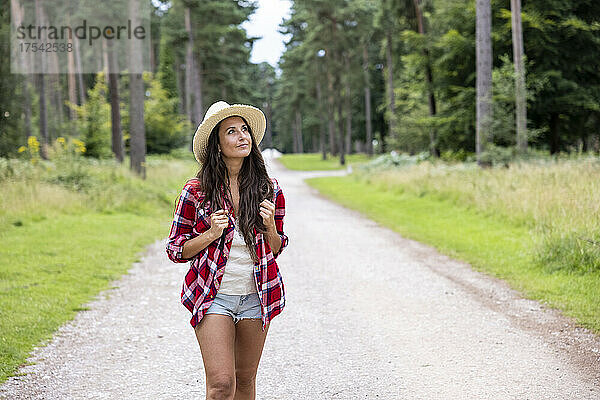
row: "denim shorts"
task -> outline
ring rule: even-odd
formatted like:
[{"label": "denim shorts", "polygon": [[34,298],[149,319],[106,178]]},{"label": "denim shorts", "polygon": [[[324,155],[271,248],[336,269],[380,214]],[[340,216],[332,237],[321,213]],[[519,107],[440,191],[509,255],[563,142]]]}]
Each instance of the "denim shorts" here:
[{"label": "denim shorts", "polygon": [[235,323],[242,319],[260,319],[262,318],[260,301],[257,293],[253,293],[245,295],[232,295],[220,293],[217,293],[211,305],[205,313],[205,315],[210,314],[214,314],[227,315],[232,317]]}]

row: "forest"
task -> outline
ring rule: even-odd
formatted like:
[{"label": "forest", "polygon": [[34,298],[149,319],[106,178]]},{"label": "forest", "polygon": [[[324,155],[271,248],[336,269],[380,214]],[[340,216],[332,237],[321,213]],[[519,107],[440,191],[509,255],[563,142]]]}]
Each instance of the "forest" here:
[{"label": "forest", "polygon": [[131,168],[143,175],[144,156],[189,148],[194,130],[210,104],[218,100],[255,105],[264,110],[270,123],[262,148],[273,147],[284,153],[320,152],[324,157],[358,153],[376,154],[392,151],[413,154],[426,152],[430,157],[461,161],[476,156],[478,161],[512,158],[529,154],[600,153],[600,70],[597,63],[600,53],[600,7],[595,1],[517,0],[294,0],[290,17],[278,27],[286,36],[285,50],[277,66],[249,62],[255,37],[250,37],[241,26],[257,8],[256,2],[227,0],[152,2],[150,70],[137,74],[111,71],[107,62],[97,73],[15,74],[10,71],[11,16],[17,2],[2,0],[0,24],[1,47],[0,84],[0,157],[49,158],[48,151],[59,138],[66,145],[79,142],[84,157],[123,159],[131,156]]}]

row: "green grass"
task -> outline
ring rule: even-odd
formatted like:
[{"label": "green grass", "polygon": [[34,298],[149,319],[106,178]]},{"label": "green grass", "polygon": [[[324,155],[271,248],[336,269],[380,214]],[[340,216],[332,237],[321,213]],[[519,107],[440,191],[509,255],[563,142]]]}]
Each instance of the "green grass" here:
[{"label": "green grass", "polygon": [[[305,153],[301,154],[284,154],[278,159],[286,168],[294,170],[301,170],[305,171],[314,170],[334,170],[347,168],[340,164],[339,156],[334,157],[330,154],[327,154],[327,159],[323,161],[321,153]],[[345,157],[346,164],[357,165],[367,162],[371,159],[365,154],[350,154]]]},{"label": "green grass", "polygon": [[560,270],[552,272],[534,261],[535,235],[526,225],[492,213],[484,213],[473,207],[469,208],[459,206],[451,201],[442,200],[439,196],[420,195],[407,191],[386,190],[380,186],[367,183],[352,176],[307,179],[308,183],[333,200],[347,207],[358,210],[371,219],[398,232],[404,236],[433,246],[443,253],[469,263],[476,269],[505,280],[514,288],[530,298],[535,299],[561,310],[567,315],[573,317],[583,326],[600,334],[600,273],[583,274]]},{"label": "green grass", "polygon": [[[128,160],[121,166],[85,161],[55,171],[43,165],[34,171],[31,166],[17,164],[21,174],[0,182],[0,359],[0,383],[17,371],[18,366],[23,364],[34,347],[48,341],[59,326],[70,320],[80,311],[85,311],[85,305],[129,269],[147,245],[168,235],[175,201],[186,179],[194,175],[197,167],[195,161],[149,156],[147,160],[147,180],[141,180],[128,171]],[[72,171],[77,172],[77,182],[63,178],[76,175]]]},{"label": "green grass", "polygon": [[25,360],[34,345],[49,338],[60,325],[73,318],[76,312],[85,309],[84,305],[100,291],[109,287],[110,281],[118,278],[130,268],[132,263],[139,259],[138,253],[148,244],[169,233],[169,220],[164,218],[138,216],[131,214],[84,214],[76,216],[63,216],[55,220],[46,220],[23,227],[15,227],[0,234],[2,245],[0,249],[0,364],[0,382],[15,372],[15,368]]}]

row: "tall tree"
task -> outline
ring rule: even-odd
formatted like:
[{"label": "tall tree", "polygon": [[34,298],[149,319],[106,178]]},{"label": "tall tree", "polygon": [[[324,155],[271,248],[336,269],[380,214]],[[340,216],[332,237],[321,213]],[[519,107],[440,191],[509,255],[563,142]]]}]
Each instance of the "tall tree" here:
[{"label": "tall tree", "polygon": [[513,61],[515,70],[515,87],[516,109],[516,115],[517,147],[520,152],[524,153],[527,149],[527,116],[526,93],[524,59],[524,53],[521,12],[521,0],[511,0],[513,57]]},{"label": "tall tree", "polygon": [[[429,110],[429,115],[433,118],[437,114],[437,110],[433,84],[433,74],[429,49],[426,44],[423,48],[423,52],[425,68],[425,76]],[[426,34],[425,19],[423,13],[422,0],[412,0],[415,12],[415,17],[417,24],[417,32],[424,37]],[[434,157],[439,157],[439,150],[437,146],[437,134],[434,126],[429,126],[430,144],[430,152]]]},{"label": "tall tree", "polygon": [[295,153],[304,153],[303,145],[302,124],[302,119],[301,110],[298,106],[295,111],[295,115],[294,128],[295,138],[294,143],[296,144]]},{"label": "tall tree", "polygon": [[[129,85],[130,95],[130,113],[129,117],[130,121],[130,168],[144,180],[146,177],[145,159],[146,153],[146,145],[144,115],[144,81],[141,73],[135,73],[142,64],[142,56],[139,44],[135,41],[131,41],[130,55],[129,59],[130,65],[130,81]],[[129,4],[129,14],[133,26],[139,25],[139,17],[138,13],[140,0],[131,0]]]},{"label": "tall tree", "polygon": [[388,101],[388,108],[389,118],[388,122],[389,128],[389,137],[391,138],[395,137],[396,111],[394,88],[394,81],[393,72],[394,64],[392,54],[392,34],[391,29],[388,29],[386,33],[386,42],[385,46],[386,54],[386,67],[385,69],[387,77],[387,91],[389,100]]},{"label": "tall tree", "polygon": [[344,88],[345,96],[344,94],[345,122],[345,127],[346,129],[344,145],[346,154],[350,154],[352,150],[351,146],[352,132],[352,94],[350,81],[351,75],[351,71],[349,50],[343,53],[343,57],[345,68],[345,80]]},{"label": "tall tree", "polygon": [[366,153],[369,155],[373,155],[373,140],[372,123],[371,100],[371,87],[369,73],[368,41],[364,41],[362,45],[363,66],[364,76],[364,92],[366,135],[365,141],[366,147]]},{"label": "tall tree", "polygon": [[[28,137],[32,135],[32,90],[31,67],[32,62],[31,57],[31,53],[27,53],[24,57],[20,57],[21,62],[20,65],[21,71],[24,73],[22,82],[23,86],[22,90],[24,103],[23,101],[25,124],[24,138],[26,141]],[[24,13],[23,6],[21,3],[15,0],[11,0],[11,13],[14,26],[20,26],[23,22]]]},{"label": "tall tree", "polygon": [[124,159],[124,146],[121,127],[120,102],[119,87],[119,69],[117,63],[117,59],[114,47],[111,41],[107,41],[108,69],[108,75],[111,111],[112,152],[119,163],[123,163]]},{"label": "tall tree", "polygon": [[491,11],[491,0],[476,0],[476,62],[477,84],[477,113],[476,146],[477,160],[480,165],[482,164],[481,154],[485,149],[486,143],[491,134],[492,112],[492,56],[491,33],[492,14]]},{"label": "tall tree", "polygon": [[198,126],[202,117],[202,96],[201,79],[199,69],[199,61],[196,59],[194,41],[194,33],[191,14],[191,1],[185,1],[185,27],[188,37],[186,48],[186,103],[189,118],[193,126]]},{"label": "tall tree", "polygon": [[[45,73],[46,57],[41,57],[40,61],[42,65],[40,69],[44,72],[37,74],[39,95],[39,127],[41,142],[40,154],[43,159],[47,159],[47,148],[49,144],[48,133],[46,98],[47,89],[46,91]],[[40,26],[44,18],[43,3],[39,0],[35,0],[36,20]]]},{"label": "tall tree", "polygon": [[373,50],[379,50],[377,37],[381,30],[376,29],[374,20],[378,5],[376,2],[360,0],[352,0],[349,5],[353,10],[352,15],[357,22],[356,31],[357,39],[352,39],[360,44],[355,51],[362,53],[356,57],[362,59],[362,79],[364,98],[364,103],[365,133],[364,137],[365,143],[364,151],[369,155],[373,154],[373,122],[372,101],[372,82],[371,75],[373,70],[371,63]]},{"label": "tall tree", "polygon": [[397,141],[397,113],[394,76],[396,66],[394,57],[395,53],[395,43],[394,39],[400,26],[398,17],[401,12],[401,6],[398,0],[382,0],[380,8],[375,19],[375,25],[383,31],[382,49],[385,54],[385,66],[381,69],[386,83],[386,95],[387,99],[386,106],[386,113],[388,125],[388,139],[392,141]]}]

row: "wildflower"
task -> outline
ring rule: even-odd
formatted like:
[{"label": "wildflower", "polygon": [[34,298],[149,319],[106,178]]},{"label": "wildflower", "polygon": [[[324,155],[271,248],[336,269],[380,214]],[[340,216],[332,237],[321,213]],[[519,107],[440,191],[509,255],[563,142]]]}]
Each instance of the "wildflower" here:
[{"label": "wildflower", "polygon": [[28,139],[28,146],[30,147],[34,147],[39,146],[39,143],[36,137],[34,136],[29,136]]},{"label": "wildflower", "polygon": [[22,147],[19,147],[18,152],[21,153],[27,150],[28,149],[24,146],[20,146]]}]

